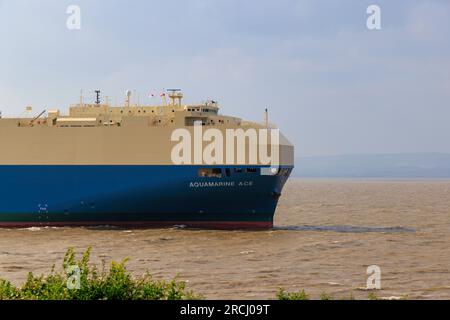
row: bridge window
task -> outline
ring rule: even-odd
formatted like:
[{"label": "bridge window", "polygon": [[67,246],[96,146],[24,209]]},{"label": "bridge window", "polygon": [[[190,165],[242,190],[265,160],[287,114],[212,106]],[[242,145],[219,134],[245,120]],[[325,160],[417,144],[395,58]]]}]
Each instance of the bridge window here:
[{"label": "bridge window", "polygon": [[247,168],[246,171],[248,173],[257,173],[257,168]]}]

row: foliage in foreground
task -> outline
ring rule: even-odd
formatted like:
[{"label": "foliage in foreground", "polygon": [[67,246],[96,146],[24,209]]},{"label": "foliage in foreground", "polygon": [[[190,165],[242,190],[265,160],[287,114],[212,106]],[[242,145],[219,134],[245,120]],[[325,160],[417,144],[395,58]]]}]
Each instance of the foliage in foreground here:
[{"label": "foliage in foreground", "polygon": [[309,300],[309,296],[306,294],[304,290],[297,292],[285,292],[284,289],[280,288],[277,294],[277,299],[280,300]]},{"label": "foliage in foreground", "polygon": [[[303,290],[296,292],[286,292],[284,289],[280,288],[276,296],[278,300],[310,300],[310,296]],[[320,300],[333,300],[332,296],[326,293],[322,293],[320,296]],[[372,292],[368,294],[368,300],[377,300],[381,299],[374,293]],[[352,292],[348,297],[344,297],[343,300],[353,300],[355,299]],[[402,299],[406,299],[408,297],[403,295]]]},{"label": "foliage in foreground", "polygon": [[[0,279],[0,300],[170,300],[201,299],[190,291],[186,291],[184,282],[179,281],[175,278],[171,281],[154,280],[148,272],[139,278],[133,278],[125,266],[127,259],[123,260],[119,263],[113,261],[107,270],[104,263],[101,271],[89,264],[91,248],[87,249],[79,260],[76,260],[76,251],[72,248],[66,252],[63,263],[63,271],[72,270],[68,272],[56,272],[54,266],[49,276],[36,276],[30,272],[25,283],[20,287],[16,287],[8,281]],[[77,273],[79,281],[74,278]],[[76,287],[80,289],[68,289]]]}]

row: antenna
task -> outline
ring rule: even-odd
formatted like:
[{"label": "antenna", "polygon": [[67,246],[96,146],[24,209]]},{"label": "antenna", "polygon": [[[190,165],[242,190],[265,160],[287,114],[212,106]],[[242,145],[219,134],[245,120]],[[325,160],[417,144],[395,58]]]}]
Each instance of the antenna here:
[{"label": "antenna", "polygon": [[81,89],[80,92],[80,106],[83,107],[83,89]]},{"label": "antenna", "polygon": [[266,108],[265,111],[265,124],[268,129],[269,126],[269,119],[268,108]]},{"label": "antenna", "polygon": [[96,96],[96,100],[95,102],[98,106],[101,102],[100,99],[100,95],[101,91],[99,90],[95,90]]}]

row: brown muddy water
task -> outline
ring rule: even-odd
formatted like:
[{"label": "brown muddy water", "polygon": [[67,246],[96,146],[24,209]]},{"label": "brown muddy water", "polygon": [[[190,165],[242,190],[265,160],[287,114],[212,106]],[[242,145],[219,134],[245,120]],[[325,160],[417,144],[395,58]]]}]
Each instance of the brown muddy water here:
[{"label": "brown muddy water", "polygon": [[408,297],[412,299],[450,299],[450,181],[353,181],[297,180],[293,179],[287,185],[277,211],[274,230],[253,232],[245,231],[217,231],[174,229],[126,230],[67,228],[34,228],[22,230],[0,230],[0,277],[18,284],[24,281],[27,272],[48,273],[53,264],[60,265],[66,248],[73,246],[81,250],[92,245],[94,262],[117,260],[129,257],[128,269],[138,276],[148,270],[157,278],[169,279],[179,273],[179,280],[186,280],[188,287],[210,299],[273,299],[279,286],[291,291],[305,289],[313,299],[325,292],[337,299],[347,297],[352,293],[355,298],[367,298],[368,292],[363,290],[368,276],[366,272],[369,264],[381,267],[381,290],[375,293],[380,297]]}]

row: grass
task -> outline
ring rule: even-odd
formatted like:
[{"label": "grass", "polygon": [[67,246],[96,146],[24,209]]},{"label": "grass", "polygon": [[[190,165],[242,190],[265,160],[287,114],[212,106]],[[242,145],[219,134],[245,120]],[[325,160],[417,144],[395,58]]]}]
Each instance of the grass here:
[{"label": "grass", "polygon": [[297,292],[285,292],[284,289],[280,288],[277,294],[277,299],[280,300],[309,300],[309,296],[306,294],[304,290]]},{"label": "grass", "polygon": [[[310,300],[310,296],[303,290],[296,292],[287,292],[282,288],[280,288],[276,296],[278,300]],[[319,297],[320,300],[334,300],[333,296],[330,295],[326,293],[322,293]],[[375,293],[371,292],[368,295],[367,299],[370,300],[380,300],[380,299]],[[355,296],[354,298],[352,291],[349,296],[343,298],[342,300],[355,300]]]},{"label": "grass", "polygon": [[330,295],[326,293],[322,293],[320,296],[320,300],[333,300],[333,297]]},{"label": "grass", "polygon": [[371,300],[379,300],[378,296],[374,293],[372,291],[370,294],[369,292],[368,299]]},{"label": "grass", "polygon": [[41,275],[37,276],[30,272],[25,283],[19,287],[12,285],[9,281],[0,279],[0,300],[177,300],[202,299],[191,291],[187,291],[184,282],[178,281],[176,277],[171,281],[154,280],[148,272],[141,277],[135,278],[127,271],[126,266],[127,259],[117,262],[113,261],[107,269],[104,262],[101,270],[90,264],[91,247],[87,249],[82,255],[80,259],[76,259],[76,251],[72,248],[66,252],[62,266],[66,272],[56,272],[54,266],[48,276]]}]

